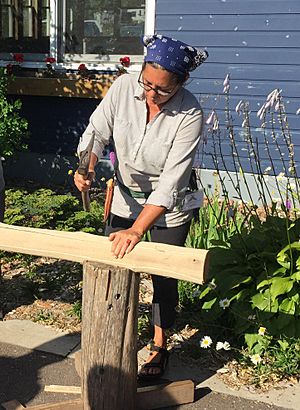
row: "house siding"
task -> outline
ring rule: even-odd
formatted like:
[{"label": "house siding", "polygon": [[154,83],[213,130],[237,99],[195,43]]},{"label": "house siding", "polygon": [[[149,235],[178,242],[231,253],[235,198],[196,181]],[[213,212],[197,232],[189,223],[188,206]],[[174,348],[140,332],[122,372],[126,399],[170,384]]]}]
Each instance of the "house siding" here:
[{"label": "house siding", "polygon": [[[249,102],[251,111],[250,116],[252,140],[256,141],[261,170],[270,166],[270,154],[277,174],[288,168],[289,152],[278,127],[275,134],[276,142],[268,126],[263,131],[257,113],[270,91],[276,88],[281,89],[294,146],[295,157],[299,167],[300,161],[300,116],[295,115],[300,105],[300,0],[156,0],[155,31],[176,38],[193,45],[207,48],[210,57],[200,68],[191,73],[187,86],[199,99],[207,119],[213,107],[215,109],[220,121],[221,138],[219,143],[214,145],[211,135],[206,128],[204,136],[206,143],[200,148],[194,164],[202,169],[210,171],[208,181],[212,180],[211,176],[216,166],[212,154],[216,154],[219,168],[235,172],[237,168],[232,156],[232,149],[225,124],[225,97],[222,92],[225,75],[230,74],[230,107],[234,124],[236,147],[239,155],[240,165],[244,171],[250,173],[258,170],[252,167],[248,144],[245,140],[242,119],[235,111],[236,104],[243,99]],[[75,98],[22,96],[22,114],[28,119],[31,135],[29,142],[30,153],[34,154],[40,164],[40,153],[54,158],[45,172],[35,172],[34,179],[46,174],[60,182],[65,178],[57,163],[68,163],[62,157],[74,158],[74,154],[79,138],[99,100]],[[4,167],[9,175],[20,170],[23,176],[23,162],[21,166]],[[265,146],[268,140],[268,151]]]},{"label": "house siding", "polygon": [[[257,143],[261,170],[270,165],[269,155],[272,156],[276,173],[282,172],[288,165],[289,156],[286,143],[283,139],[279,127],[276,131],[276,142],[267,123],[265,130],[261,128],[261,123],[256,114],[271,91],[276,88],[281,89],[289,126],[294,144],[295,158],[300,160],[300,122],[296,112],[300,105],[300,0],[209,0],[172,0],[172,8],[169,0],[157,0],[155,29],[159,33],[176,38],[192,45],[207,48],[210,57],[200,68],[193,72],[187,86],[200,100],[207,118],[212,109],[215,109],[220,120],[221,138],[220,147],[217,147],[219,168],[235,172],[228,136],[225,125],[225,97],[223,93],[223,82],[226,75],[230,75],[230,108],[234,125],[237,150],[240,157],[240,164],[245,172],[252,172],[249,149],[245,140],[242,119],[234,110],[240,100],[249,101],[251,110],[250,117],[252,139]],[[215,151],[210,133],[206,131],[207,142],[204,146],[204,152],[199,152],[196,165],[202,168],[214,169],[215,165],[211,154]],[[270,151],[266,150],[266,139]],[[223,159],[219,158],[221,148]]]}]

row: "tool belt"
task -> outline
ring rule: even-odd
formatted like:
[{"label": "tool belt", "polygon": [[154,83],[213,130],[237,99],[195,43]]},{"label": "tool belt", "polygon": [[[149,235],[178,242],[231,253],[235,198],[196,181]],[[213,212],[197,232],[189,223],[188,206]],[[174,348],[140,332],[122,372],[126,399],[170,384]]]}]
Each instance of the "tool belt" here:
[{"label": "tool belt", "polygon": [[124,192],[129,196],[133,198],[138,198],[147,199],[150,195],[152,191],[148,192],[135,191],[130,189],[118,180],[117,179],[117,184],[122,191]]},{"label": "tool belt", "polygon": [[[119,181],[115,175],[114,177],[108,180],[107,183],[105,200],[103,221],[106,222],[110,214],[113,197],[114,188],[116,184],[119,186],[120,190],[124,192],[132,198],[148,199],[152,191],[148,192],[135,191],[129,188]],[[189,183],[189,191],[195,192],[197,189],[197,182],[195,170],[192,170]],[[193,205],[189,204],[186,209],[192,209],[196,207]],[[195,212],[197,213],[198,209]]]},{"label": "tool belt", "polygon": [[132,190],[123,184],[114,176],[114,177],[108,180],[106,184],[106,189],[105,202],[104,207],[103,222],[106,222],[109,216],[111,209],[112,202],[113,198],[114,188],[116,184],[120,187],[119,188],[129,196],[133,198],[141,198],[146,199],[150,196],[151,192],[145,192],[136,191]]}]

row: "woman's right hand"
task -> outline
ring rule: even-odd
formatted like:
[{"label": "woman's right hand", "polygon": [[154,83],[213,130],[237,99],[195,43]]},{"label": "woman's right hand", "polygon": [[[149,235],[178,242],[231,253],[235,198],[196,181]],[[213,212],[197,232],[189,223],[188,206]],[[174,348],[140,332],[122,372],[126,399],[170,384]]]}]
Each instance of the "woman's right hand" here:
[{"label": "woman's right hand", "polygon": [[95,171],[89,171],[88,176],[87,178],[80,174],[79,174],[77,170],[74,175],[74,182],[76,186],[80,192],[85,192],[89,190],[91,186],[92,182],[95,178]]}]

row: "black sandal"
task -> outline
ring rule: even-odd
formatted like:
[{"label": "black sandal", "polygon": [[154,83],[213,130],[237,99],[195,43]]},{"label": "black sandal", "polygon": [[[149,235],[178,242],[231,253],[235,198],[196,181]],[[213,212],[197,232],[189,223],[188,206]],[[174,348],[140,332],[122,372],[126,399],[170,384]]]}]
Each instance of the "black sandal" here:
[{"label": "black sandal", "polygon": [[[142,365],[138,374],[138,379],[139,381],[143,381],[154,380],[162,378],[167,366],[169,358],[169,353],[167,349],[152,344],[149,349],[152,352],[158,352],[160,355],[160,360],[153,362],[146,363]],[[146,369],[158,369],[159,371],[160,372],[152,373],[143,373],[141,372]],[[152,353],[149,354],[152,355]]]}]

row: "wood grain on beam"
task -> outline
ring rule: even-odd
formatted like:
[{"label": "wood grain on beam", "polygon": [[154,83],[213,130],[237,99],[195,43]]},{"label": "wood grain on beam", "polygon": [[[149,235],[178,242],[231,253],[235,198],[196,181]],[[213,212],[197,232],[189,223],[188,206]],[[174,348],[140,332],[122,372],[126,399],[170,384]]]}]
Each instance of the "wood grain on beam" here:
[{"label": "wood grain on beam", "polygon": [[0,223],[0,249],[9,252],[15,252],[39,256],[51,257],[61,259],[82,263],[85,261],[97,262],[115,266],[124,267],[136,272],[142,272],[189,281],[200,284],[205,280],[207,268],[207,255],[208,251],[199,249],[188,248],[155,243],[140,242],[131,253],[120,259],[115,259],[110,251],[111,245],[107,238],[82,232],[70,232],[31,228],[8,225]]}]

